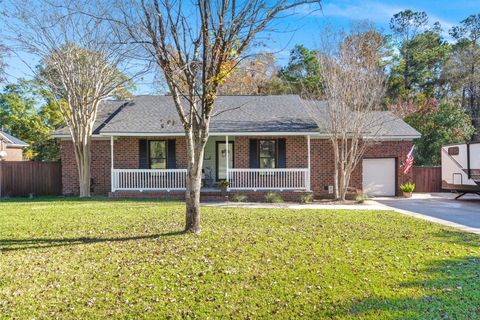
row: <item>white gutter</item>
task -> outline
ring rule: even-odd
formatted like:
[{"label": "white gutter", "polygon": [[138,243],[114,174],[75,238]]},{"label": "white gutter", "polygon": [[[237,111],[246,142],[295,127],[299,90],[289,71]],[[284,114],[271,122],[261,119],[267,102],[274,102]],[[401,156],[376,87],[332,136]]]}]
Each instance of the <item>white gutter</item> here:
[{"label": "white gutter", "polygon": [[[223,136],[227,135],[232,136],[303,136],[310,135],[314,139],[326,139],[330,137],[328,134],[321,133],[317,132],[223,132],[219,133],[215,132],[208,135],[213,136]],[[93,138],[106,138],[111,136],[120,137],[184,137],[184,133],[138,133],[134,132],[130,133],[120,132],[122,133],[114,132],[110,132],[91,135]],[[393,135],[390,136],[365,137],[365,139],[372,139],[381,141],[398,140],[412,140],[420,138],[420,135]],[[69,134],[53,134],[53,138],[71,138]]]},{"label": "white gutter", "polygon": [[[315,135],[320,136],[320,132],[212,132],[208,135],[213,136],[227,136],[225,135],[234,136],[296,136]],[[113,136],[148,137],[182,137],[185,135],[182,133],[139,133],[133,132],[129,133],[121,132],[104,132],[99,134],[99,136]]]},{"label": "white gutter", "polygon": [[6,145],[7,147],[22,148],[27,147],[30,145],[28,144],[11,144],[7,143]]},{"label": "white gutter", "polygon": [[367,139],[380,140],[378,141],[387,140],[411,140],[421,138],[421,135],[392,135],[390,136],[385,136],[365,137],[366,141]]}]

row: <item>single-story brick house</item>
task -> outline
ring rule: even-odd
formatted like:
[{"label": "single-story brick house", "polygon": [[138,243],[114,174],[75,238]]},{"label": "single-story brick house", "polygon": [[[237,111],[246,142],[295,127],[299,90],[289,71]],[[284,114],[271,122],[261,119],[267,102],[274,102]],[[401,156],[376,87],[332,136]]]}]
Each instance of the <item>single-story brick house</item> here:
[{"label": "single-story brick house", "polygon": [[29,147],[29,144],[5,132],[0,130],[0,160],[7,161],[23,161],[23,148]]},{"label": "single-story brick house", "polygon": [[[216,115],[211,119],[210,136],[205,150],[203,170],[203,199],[225,197],[216,187],[218,180],[229,180],[229,193],[245,193],[254,198],[262,198],[267,191],[281,192],[285,198],[293,200],[303,193],[312,192],[319,197],[331,197],[333,192],[333,154],[331,145],[325,133],[310,117],[300,97],[293,95],[283,96],[219,96],[215,108]],[[138,96],[128,101],[105,101],[100,109],[93,133],[92,154],[92,189],[94,194],[116,197],[149,197],[182,198],[184,194],[187,161],[186,144],[182,127],[170,96]],[[382,130],[381,140],[367,150],[363,160],[355,170],[351,186],[368,194],[393,196],[399,193],[399,186],[405,178],[401,174],[399,168],[413,144],[413,140],[420,137],[418,132],[393,114],[386,113],[391,119]],[[62,129],[54,135],[61,140],[61,151],[63,190],[64,194],[78,194],[78,179],[72,143],[66,130]]]}]

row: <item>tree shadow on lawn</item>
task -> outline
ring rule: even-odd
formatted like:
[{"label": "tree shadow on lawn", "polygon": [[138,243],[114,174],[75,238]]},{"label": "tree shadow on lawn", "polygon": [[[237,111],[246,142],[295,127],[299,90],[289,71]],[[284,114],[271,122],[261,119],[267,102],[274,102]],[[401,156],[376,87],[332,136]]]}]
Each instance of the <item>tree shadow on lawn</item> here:
[{"label": "tree shadow on lawn", "polygon": [[445,228],[433,235],[438,238],[442,242],[446,242],[457,245],[462,245],[470,247],[476,248],[480,247],[480,235],[478,234],[470,233],[462,231],[458,231],[453,229],[449,229]]},{"label": "tree shadow on lawn", "polygon": [[94,202],[98,201],[103,202],[165,202],[170,203],[181,202],[180,200],[172,199],[143,198],[112,198],[105,196],[94,196],[86,198],[81,198],[77,196],[36,196],[32,198],[22,197],[0,198],[0,205],[3,203],[31,203],[60,202]]},{"label": "tree shadow on lawn", "polygon": [[31,249],[42,249],[47,248],[67,246],[87,244],[107,242],[119,242],[141,240],[155,239],[180,235],[185,234],[185,231],[175,231],[158,234],[125,237],[111,238],[88,237],[66,238],[43,238],[21,239],[0,239],[0,252],[17,251]]},{"label": "tree shadow on lawn", "polygon": [[[399,319],[480,319],[480,257],[477,253],[480,242],[478,235],[448,230],[443,230],[433,236],[438,237],[443,241],[459,244],[475,249],[475,254],[456,258],[446,258],[427,262],[425,267],[419,270],[411,270],[418,273],[413,281],[406,281],[399,284],[399,290],[407,290],[400,296],[397,289],[393,289],[392,294],[398,295],[393,297],[388,294],[372,294],[372,297],[356,301],[352,299],[352,302],[342,306],[329,315],[333,317],[383,317]],[[407,297],[410,289],[416,292],[414,297]]]}]

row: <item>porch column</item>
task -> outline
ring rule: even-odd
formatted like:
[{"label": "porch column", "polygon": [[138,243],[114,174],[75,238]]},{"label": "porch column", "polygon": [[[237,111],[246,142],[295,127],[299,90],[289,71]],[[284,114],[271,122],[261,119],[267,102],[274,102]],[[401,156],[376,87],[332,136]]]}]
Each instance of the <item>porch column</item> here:
[{"label": "porch column", "polygon": [[229,179],[229,145],[228,136],[225,137],[226,149],[226,180],[228,183]]},{"label": "porch column", "polygon": [[111,191],[114,192],[115,192],[114,183],[115,185],[114,168],[114,137],[112,136],[110,136],[111,162]]},{"label": "porch column", "polygon": [[307,185],[307,190],[310,191],[311,191],[311,144],[310,137],[308,134],[307,139],[307,150],[308,156],[307,154],[308,164],[308,169],[306,185]]}]

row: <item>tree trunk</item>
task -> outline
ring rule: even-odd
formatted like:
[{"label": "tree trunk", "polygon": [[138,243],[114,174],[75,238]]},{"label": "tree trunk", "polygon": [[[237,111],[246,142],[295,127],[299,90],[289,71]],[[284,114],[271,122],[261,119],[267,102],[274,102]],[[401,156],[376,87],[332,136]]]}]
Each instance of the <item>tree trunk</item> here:
[{"label": "tree trunk", "polygon": [[84,143],[79,143],[74,147],[77,166],[79,178],[79,197],[91,197],[90,187],[91,189],[91,174],[90,172],[91,158],[90,141],[89,139]]},{"label": "tree trunk", "polygon": [[79,171],[80,182],[79,186],[80,190],[79,196],[82,197],[90,197],[91,195],[90,188],[91,190],[91,184],[90,165],[89,160],[85,160],[80,170]]},{"label": "tree trunk", "polygon": [[187,177],[186,202],[186,219],[185,230],[186,232],[199,233],[201,229],[200,228],[200,201],[201,179],[202,165],[197,163],[194,166],[188,169]]},{"label": "tree trunk", "polygon": [[338,164],[339,160],[338,143],[338,141],[335,136],[334,138],[330,140],[332,144],[332,151],[334,155],[334,199],[337,200],[339,199],[339,186],[338,182],[339,172]]},{"label": "tree trunk", "polygon": [[404,78],[404,88],[407,94],[408,97],[409,95],[410,86],[409,83],[409,67],[410,69],[409,60],[410,59],[408,49],[405,54],[405,59]]},{"label": "tree trunk", "polygon": [[342,165],[339,174],[340,174],[339,185],[339,191],[340,189],[339,196],[339,200],[344,201],[345,201],[346,197],[347,188],[346,183],[346,179],[345,174],[346,176],[345,167],[343,163]]},{"label": "tree trunk", "polygon": [[339,174],[337,165],[335,163],[334,176],[334,197],[337,201],[340,197],[339,192],[339,187],[338,178]]},{"label": "tree trunk", "polygon": [[187,150],[190,160],[188,164],[186,196],[186,217],[185,232],[198,233],[201,231],[200,221],[201,221],[200,199],[203,158],[204,150],[207,138],[193,138],[190,132],[187,136]]}]

